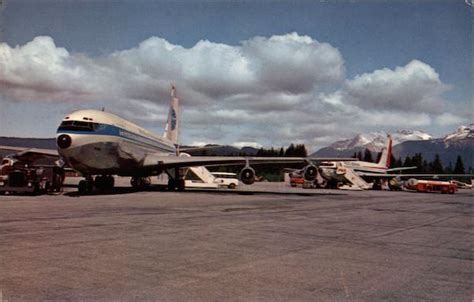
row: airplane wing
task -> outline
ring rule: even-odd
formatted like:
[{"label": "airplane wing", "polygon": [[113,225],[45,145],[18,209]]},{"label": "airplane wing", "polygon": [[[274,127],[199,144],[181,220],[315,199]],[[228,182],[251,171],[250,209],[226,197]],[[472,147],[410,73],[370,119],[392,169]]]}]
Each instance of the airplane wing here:
[{"label": "airplane wing", "polygon": [[340,161],[355,160],[352,158],[348,159],[344,158],[322,158],[300,157],[253,157],[231,156],[174,156],[175,155],[167,156],[159,156],[153,155],[147,157],[145,160],[144,167],[151,168],[155,166],[162,169],[179,168],[198,166],[226,166],[235,165],[258,164],[285,164],[300,163],[315,164],[318,162],[336,160]]},{"label": "airplane wing", "polygon": [[53,157],[59,157],[58,151],[51,149],[28,148],[22,147],[4,146],[0,146],[0,150],[11,151],[14,156],[14,157],[19,159],[22,157],[26,157],[32,155],[44,156]]},{"label": "airplane wing", "polygon": [[199,166],[223,166],[236,165],[257,164],[280,163],[301,163],[308,162],[308,159],[303,157],[248,157],[226,156],[195,156],[191,157],[177,156],[154,156],[152,157],[148,156],[144,165],[146,167],[155,166],[166,169],[171,168],[177,168]]},{"label": "airplane wing", "polygon": [[331,158],[327,157],[310,157],[309,159],[314,163],[326,162],[330,162],[347,161],[354,161],[357,159],[353,158],[341,158],[335,157]]},{"label": "airplane wing", "polygon": [[448,177],[474,177],[474,174],[404,174],[384,173],[380,173],[360,172],[356,172],[359,176],[376,177],[384,178],[399,177],[429,177],[433,178]]},{"label": "airplane wing", "polygon": [[416,166],[411,166],[409,167],[400,167],[387,169],[387,172],[401,171],[406,170],[411,170],[419,168]]},{"label": "airplane wing", "polygon": [[11,151],[11,156],[16,159],[27,162],[33,162],[39,159],[46,158],[55,159],[59,159],[59,155],[56,150],[48,149],[30,148],[20,147],[4,146],[0,146],[0,150],[3,150],[8,152]]}]

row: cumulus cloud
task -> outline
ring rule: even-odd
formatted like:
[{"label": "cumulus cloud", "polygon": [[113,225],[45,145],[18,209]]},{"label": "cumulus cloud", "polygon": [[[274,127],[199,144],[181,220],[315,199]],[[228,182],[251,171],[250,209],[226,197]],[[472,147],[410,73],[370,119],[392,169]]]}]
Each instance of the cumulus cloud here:
[{"label": "cumulus cloud", "polygon": [[356,105],[362,108],[384,110],[391,109],[407,111],[412,110],[430,112],[439,112],[442,108],[442,99],[441,94],[450,88],[449,86],[441,82],[439,76],[432,67],[418,60],[413,60],[406,65],[397,67],[394,70],[386,68],[369,73],[358,75],[352,80],[347,80],[344,89],[346,101]]},{"label": "cumulus cloud", "polygon": [[342,136],[348,136],[376,128],[386,131],[391,128],[410,127],[426,127],[432,125],[451,125],[460,121],[454,113],[442,112],[445,101],[441,95],[451,87],[442,82],[434,68],[417,59],[393,69],[383,68],[345,80],[344,60],[339,50],[329,44],[295,33],[266,37],[253,37],[234,46],[203,40],[188,48],[173,44],[159,37],[151,37],[135,47],[95,57],[71,52],[56,45],[52,37],[40,36],[23,45],[14,47],[0,42],[0,102],[61,102],[80,108],[89,107],[99,108],[103,107],[152,130],[160,131],[166,118],[170,83],[176,83],[183,106],[182,116],[184,143],[192,142],[250,144],[282,146],[291,143],[304,143],[320,147],[330,143]]},{"label": "cumulus cloud", "polygon": [[444,113],[436,117],[435,122],[437,124],[442,126],[455,125],[459,125],[468,121],[468,119],[449,113]]},{"label": "cumulus cloud", "polygon": [[294,33],[270,38],[258,37],[244,41],[238,47],[203,40],[190,48],[172,44],[162,38],[152,37],[144,41],[137,47],[126,50],[114,52],[104,57],[89,57],[82,55],[69,53],[65,48],[57,47],[51,37],[41,36],[22,46],[11,47],[4,43],[0,44],[0,62],[1,88],[14,99],[34,98],[35,94],[41,99],[68,99],[72,95],[81,100],[93,97],[109,96],[138,99],[153,100],[168,90],[169,81],[178,83],[184,88],[183,95],[195,103],[205,102],[219,97],[240,94],[284,93],[297,94],[307,92],[319,85],[329,82],[342,80],[344,73],[344,63],[338,50],[327,43],[321,43],[308,37]]}]

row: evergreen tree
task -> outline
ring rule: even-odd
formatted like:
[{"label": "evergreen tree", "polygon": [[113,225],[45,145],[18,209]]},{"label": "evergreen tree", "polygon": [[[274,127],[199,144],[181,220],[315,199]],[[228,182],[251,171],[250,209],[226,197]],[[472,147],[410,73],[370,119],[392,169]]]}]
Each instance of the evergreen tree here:
[{"label": "evergreen tree", "polygon": [[307,156],[307,152],[306,148],[304,144],[298,144],[296,147],[296,152],[295,152],[296,154],[294,155],[301,157],[305,157]]},{"label": "evergreen tree", "polygon": [[410,160],[411,164],[410,166],[417,167],[411,171],[415,172],[420,173],[421,173],[423,168],[422,169],[423,162],[423,158],[421,154],[422,153],[417,153],[413,156],[412,156]]},{"label": "evergreen tree", "polygon": [[354,158],[359,158],[357,156],[357,152],[354,152],[353,156],[351,157]]},{"label": "evergreen tree", "polygon": [[397,160],[396,167],[403,167],[403,165],[401,157],[400,156]]},{"label": "evergreen tree", "polygon": [[444,172],[450,174],[454,173],[453,172],[453,166],[451,160],[448,165],[448,167],[446,167]]},{"label": "evergreen tree", "polygon": [[360,160],[362,160],[362,154],[360,150],[357,155],[357,158]]},{"label": "evergreen tree", "polygon": [[281,147],[279,151],[279,152],[278,156],[281,157],[283,157],[285,152],[284,151],[283,147]]},{"label": "evergreen tree", "polygon": [[435,173],[443,173],[443,167],[438,154],[435,154],[435,158],[432,164],[432,172]]},{"label": "evergreen tree", "polygon": [[272,146],[269,153],[269,157],[274,157],[278,154],[277,153],[273,147]]},{"label": "evergreen tree", "polygon": [[294,156],[295,152],[295,148],[294,144],[290,144],[290,146],[286,149],[285,156],[286,157],[290,157]]},{"label": "evergreen tree", "polygon": [[461,156],[459,155],[458,154],[457,158],[453,173],[456,174],[464,174],[465,172],[463,161]]},{"label": "evergreen tree", "polygon": [[422,164],[422,167],[421,172],[423,173],[427,173],[431,172],[429,170],[429,166],[426,160],[424,160]]},{"label": "evergreen tree", "polygon": [[410,157],[408,156],[406,156],[403,166],[404,167],[408,167],[412,166],[412,162]]},{"label": "evergreen tree", "polygon": [[364,154],[364,161],[369,162],[373,162],[372,155],[370,150],[366,148]]}]

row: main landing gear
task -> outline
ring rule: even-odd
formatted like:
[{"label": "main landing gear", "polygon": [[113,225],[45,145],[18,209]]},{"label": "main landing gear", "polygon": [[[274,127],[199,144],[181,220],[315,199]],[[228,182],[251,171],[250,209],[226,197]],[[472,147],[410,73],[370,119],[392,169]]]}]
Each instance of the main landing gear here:
[{"label": "main landing gear", "polygon": [[90,176],[86,176],[86,178],[85,179],[80,181],[78,187],[78,191],[80,195],[89,194],[93,192],[94,188],[100,191],[103,191],[111,189],[114,187],[114,178],[111,176],[97,176],[96,175],[95,180]]},{"label": "main landing gear", "polygon": [[151,183],[151,181],[150,177],[132,177],[130,181],[131,186],[136,190],[144,190],[150,187]]},{"label": "main landing gear", "polygon": [[177,179],[169,178],[168,183],[168,189],[169,191],[173,191],[177,190],[180,191],[184,191],[185,189],[185,180],[183,179]]},{"label": "main landing gear", "polygon": [[174,176],[173,173],[169,173],[173,171],[172,170],[166,172],[168,176],[168,191],[184,191],[185,189],[185,179],[184,179],[187,172],[188,172],[187,169],[180,169],[178,168],[174,169]]}]

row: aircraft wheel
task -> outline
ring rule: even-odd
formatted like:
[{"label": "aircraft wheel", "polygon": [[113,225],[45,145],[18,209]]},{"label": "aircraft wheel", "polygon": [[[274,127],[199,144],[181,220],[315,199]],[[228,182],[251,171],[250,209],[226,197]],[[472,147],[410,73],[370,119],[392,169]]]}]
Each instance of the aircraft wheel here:
[{"label": "aircraft wheel", "polygon": [[102,176],[97,176],[94,181],[94,183],[95,187],[99,190],[103,190],[105,187],[105,178]]},{"label": "aircraft wheel", "polygon": [[174,191],[176,188],[176,181],[174,179],[170,178],[168,181],[168,191]]},{"label": "aircraft wheel", "polygon": [[78,187],[78,191],[80,195],[84,195],[92,192],[93,190],[93,186],[94,184],[92,180],[81,180],[79,183]]},{"label": "aircraft wheel", "polygon": [[83,195],[87,193],[87,185],[85,180],[81,180],[79,183],[78,188],[78,193],[81,195]]},{"label": "aircraft wheel", "polygon": [[113,176],[109,176],[105,177],[105,187],[108,189],[112,189],[114,186],[114,180]]},{"label": "aircraft wheel", "polygon": [[185,180],[183,179],[179,179],[177,182],[177,187],[178,191],[184,191],[185,189]]},{"label": "aircraft wheel", "polygon": [[236,187],[237,186],[233,183],[232,183],[228,185],[228,188],[231,189],[235,189]]},{"label": "aircraft wheel", "polygon": [[132,177],[130,181],[130,183],[132,187],[132,188],[137,189],[138,189],[138,178]]},{"label": "aircraft wheel", "polygon": [[39,195],[40,191],[40,189],[38,185],[39,184],[35,184],[33,188],[33,190],[32,195],[34,196]]},{"label": "aircraft wheel", "polygon": [[324,180],[320,182],[319,182],[317,186],[319,188],[327,188],[327,182],[328,181]]},{"label": "aircraft wheel", "polygon": [[54,192],[61,192],[62,188],[62,179],[60,175],[56,174],[53,179],[52,190]]}]

